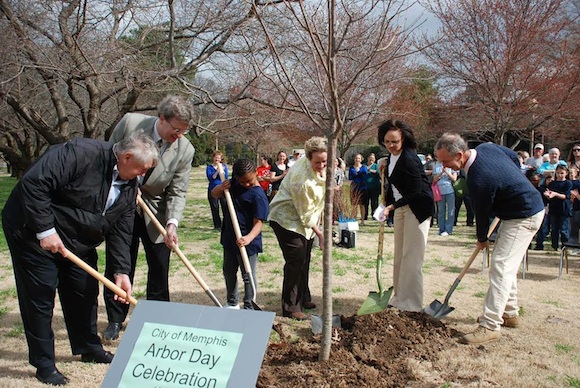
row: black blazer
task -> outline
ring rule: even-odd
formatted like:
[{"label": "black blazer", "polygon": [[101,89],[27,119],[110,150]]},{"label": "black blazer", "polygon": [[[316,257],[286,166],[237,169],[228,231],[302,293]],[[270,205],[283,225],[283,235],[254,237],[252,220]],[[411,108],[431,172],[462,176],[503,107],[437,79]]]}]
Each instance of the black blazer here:
[{"label": "black blazer", "polygon": [[[394,204],[395,209],[403,206],[408,205],[420,224],[434,214],[434,203],[432,191],[422,164],[415,151],[404,147],[399,158],[390,177],[388,175],[389,166],[391,159],[391,155],[388,156],[386,169],[384,171],[385,177],[385,181],[389,183],[387,188],[386,205]],[[392,187],[394,185],[403,197],[395,203]]]}]

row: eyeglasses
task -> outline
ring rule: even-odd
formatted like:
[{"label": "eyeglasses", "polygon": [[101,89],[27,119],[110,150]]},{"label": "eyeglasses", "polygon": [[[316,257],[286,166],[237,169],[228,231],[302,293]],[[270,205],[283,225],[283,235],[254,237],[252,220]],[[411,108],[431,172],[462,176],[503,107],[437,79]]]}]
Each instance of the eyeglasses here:
[{"label": "eyeglasses", "polygon": [[169,121],[170,120],[166,120],[166,121],[176,134],[180,134],[185,135],[189,133],[189,129],[185,129],[185,130],[174,127]]},{"label": "eyeglasses", "polygon": [[403,140],[401,139],[398,140],[390,141],[385,140],[384,143],[385,147],[389,145],[396,145],[398,144]]},{"label": "eyeglasses", "polygon": [[576,152],[580,151],[580,148],[576,149],[571,150],[574,152]]}]

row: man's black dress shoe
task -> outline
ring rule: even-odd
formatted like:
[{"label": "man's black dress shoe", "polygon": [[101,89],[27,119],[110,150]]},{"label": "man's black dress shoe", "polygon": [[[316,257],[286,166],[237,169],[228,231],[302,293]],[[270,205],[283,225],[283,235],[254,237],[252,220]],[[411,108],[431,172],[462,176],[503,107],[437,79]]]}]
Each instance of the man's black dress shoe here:
[{"label": "man's black dress shoe", "polygon": [[96,352],[90,353],[86,353],[81,355],[81,360],[82,362],[91,363],[100,363],[107,364],[111,363],[114,357],[114,355],[110,352],[103,349],[100,349],[102,350]]},{"label": "man's black dress shoe", "polygon": [[316,304],[311,301],[307,302],[303,302],[301,306],[307,309],[312,309],[316,308]]},{"label": "man's black dress shoe", "polygon": [[41,382],[45,384],[56,386],[60,386],[68,384],[68,379],[62,374],[54,367],[38,368],[35,375],[37,379]]},{"label": "man's black dress shoe", "polygon": [[103,338],[106,340],[114,340],[118,339],[120,330],[122,326],[122,323],[110,322],[105,330],[103,334]]}]

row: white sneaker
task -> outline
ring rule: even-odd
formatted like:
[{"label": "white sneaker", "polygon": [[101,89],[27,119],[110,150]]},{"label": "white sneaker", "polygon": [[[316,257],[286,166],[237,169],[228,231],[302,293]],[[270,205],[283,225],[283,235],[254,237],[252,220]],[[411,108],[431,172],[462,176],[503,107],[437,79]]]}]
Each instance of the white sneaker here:
[{"label": "white sneaker", "polygon": [[440,233],[440,236],[447,237],[445,236],[449,236],[449,234],[447,232],[444,232]]},{"label": "white sneaker", "polygon": [[227,303],[225,307],[228,309],[240,309],[240,308],[239,304],[235,305],[229,305]]}]

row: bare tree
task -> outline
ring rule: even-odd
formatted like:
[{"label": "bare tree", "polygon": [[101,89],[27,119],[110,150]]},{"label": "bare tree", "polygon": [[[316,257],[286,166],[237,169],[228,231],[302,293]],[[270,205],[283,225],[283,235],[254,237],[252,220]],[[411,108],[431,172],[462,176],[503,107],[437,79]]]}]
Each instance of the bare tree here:
[{"label": "bare tree", "polygon": [[555,117],[565,115],[571,107],[567,102],[578,90],[580,71],[578,67],[578,40],[570,32],[570,26],[574,22],[567,10],[569,0],[485,0],[481,1],[461,0],[436,0],[427,2],[428,9],[435,14],[442,24],[437,36],[424,38],[423,42],[428,48],[423,52],[440,72],[456,95],[455,105],[465,106],[470,114],[465,116],[468,128],[493,133],[493,141],[503,143],[504,134],[510,131],[526,137],[532,137],[533,131]]},{"label": "bare tree", "polygon": [[196,98],[197,103],[218,105],[223,102],[214,90],[207,90],[199,80],[204,78],[205,70],[210,67],[214,56],[239,51],[228,42],[237,40],[236,31],[254,18],[254,10],[264,6],[258,0],[250,4],[246,2],[197,1],[193,0],[160,2],[147,0],[118,0],[106,2],[71,0],[50,0],[39,2],[19,0],[0,0],[0,22],[3,32],[1,53],[3,64],[0,75],[0,90],[2,119],[0,123],[0,151],[19,174],[49,145],[65,141],[73,137],[108,138],[115,124],[127,111],[152,111],[161,97],[169,93],[188,94]]},{"label": "bare tree", "polygon": [[[326,135],[329,141],[328,161],[335,159],[338,141],[348,142],[365,130],[376,125],[376,121],[389,112],[382,111],[394,91],[388,86],[398,77],[405,64],[405,59],[410,53],[407,42],[413,27],[405,26],[402,16],[409,6],[406,2],[384,1],[373,0],[368,2],[330,0],[314,3],[282,1],[281,6],[256,12],[257,19],[263,31],[264,41],[260,41],[254,36],[245,35],[246,41],[256,50],[250,58],[251,66],[260,82],[247,91],[247,96],[264,105],[300,114],[308,119],[318,135]],[[319,358],[324,361],[329,359],[331,339],[332,298],[331,285],[332,241],[333,163],[329,162],[327,168],[326,197],[325,204],[323,260],[323,330],[322,345]],[[264,46],[268,47],[268,51],[262,51]]]}]

